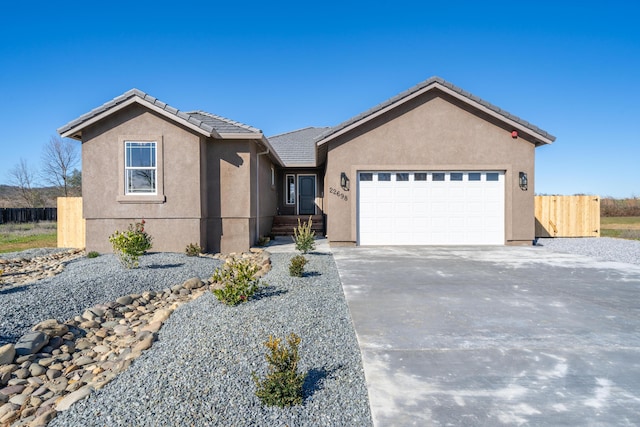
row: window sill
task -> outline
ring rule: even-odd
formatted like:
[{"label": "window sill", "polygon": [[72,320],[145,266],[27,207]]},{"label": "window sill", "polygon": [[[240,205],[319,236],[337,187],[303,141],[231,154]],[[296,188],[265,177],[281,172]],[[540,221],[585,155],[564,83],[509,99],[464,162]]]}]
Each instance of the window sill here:
[{"label": "window sill", "polygon": [[118,203],[122,203],[124,204],[128,203],[137,204],[143,204],[147,203],[151,204],[156,203],[165,203],[166,199],[165,195],[119,195],[116,199]]}]

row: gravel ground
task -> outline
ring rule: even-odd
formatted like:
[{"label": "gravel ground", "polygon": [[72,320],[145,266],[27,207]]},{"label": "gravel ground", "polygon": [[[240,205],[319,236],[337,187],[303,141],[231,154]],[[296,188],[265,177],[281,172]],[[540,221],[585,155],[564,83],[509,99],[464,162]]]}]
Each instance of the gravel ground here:
[{"label": "gravel ground", "polygon": [[[209,291],[202,297],[177,309],[160,331],[158,341],[123,373],[105,387],[58,416],[50,426],[287,426],[368,426],[372,423],[359,348],[333,258],[330,254],[308,254],[307,277],[293,278],[288,275],[288,261],[293,253],[274,253],[272,257],[273,269],[263,278],[268,284],[255,299],[236,307],[222,305]],[[267,370],[265,342],[270,334],[282,338],[292,331],[301,337],[299,370],[309,374],[304,386],[305,396],[304,405],[284,409],[262,406],[255,394],[252,371],[263,377]]]},{"label": "gravel ground", "polygon": [[[91,259],[84,257],[69,261],[63,272],[53,277],[25,285],[12,287],[0,290],[0,345],[15,341],[38,322],[51,318],[64,321],[82,313],[85,309],[97,304],[112,301],[123,295],[151,290],[160,290],[182,282],[191,277],[209,278],[220,261],[209,258],[189,257],[183,254],[171,253],[153,253],[140,258],[141,268],[133,270],[125,270],[114,255],[110,254]],[[53,250],[43,249],[19,252],[17,256],[26,258],[45,255]]]},{"label": "gravel ground", "polygon": [[[273,270],[264,278],[269,284],[256,299],[237,307],[225,307],[209,293],[175,311],[160,331],[158,341],[115,380],[57,417],[50,426],[208,426],[225,425],[288,426],[335,426],[348,425],[371,426],[371,418],[359,349],[332,255],[310,253],[307,268],[310,273],[304,278],[290,278],[287,268],[292,253],[273,253]],[[143,257],[141,270],[124,271],[113,256],[107,255],[91,260],[84,258],[70,262],[63,273],[51,279],[0,293],[0,343],[14,341],[35,323],[49,317],[64,320],[82,312],[87,307],[128,293],[164,288],[193,276],[208,278],[217,264],[212,259],[190,258],[180,254],[154,254]],[[302,337],[300,369],[309,373],[305,386],[305,400],[302,406],[283,409],[262,406],[254,393],[255,387],[250,375],[253,371],[262,376],[266,373],[265,348],[263,344],[270,334],[282,337],[293,331]],[[640,264],[640,241],[606,238],[590,239],[539,239],[538,244],[551,251],[571,253],[612,261]]]},{"label": "gravel ground", "polygon": [[603,260],[610,261],[628,263],[640,265],[640,241],[603,237],[599,238],[554,238],[538,239],[537,245],[541,245],[547,249],[552,251],[568,253],[587,256]]}]

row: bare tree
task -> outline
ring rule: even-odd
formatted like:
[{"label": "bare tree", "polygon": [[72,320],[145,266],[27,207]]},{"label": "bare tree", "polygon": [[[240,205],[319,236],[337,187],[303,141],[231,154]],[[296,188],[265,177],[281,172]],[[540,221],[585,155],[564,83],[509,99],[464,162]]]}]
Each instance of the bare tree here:
[{"label": "bare tree", "polygon": [[43,205],[43,201],[41,195],[34,187],[36,184],[36,174],[29,168],[25,159],[21,158],[19,163],[14,166],[9,172],[10,183],[19,188],[20,196],[27,208],[28,207],[35,208]]},{"label": "bare tree", "polygon": [[70,192],[75,196],[81,196],[82,192],[82,173],[78,169],[74,169],[71,173],[68,180],[68,185],[70,188]]},{"label": "bare tree", "polygon": [[42,159],[42,169],[41,174],[43,181],[60,189],[60,191],[65,197],[69,196],[71,188],[70,181],[74,168],[79,162],[79,154],[76,144],[70,140],[62,138],[58,136],[52,136],[44,148]]}]

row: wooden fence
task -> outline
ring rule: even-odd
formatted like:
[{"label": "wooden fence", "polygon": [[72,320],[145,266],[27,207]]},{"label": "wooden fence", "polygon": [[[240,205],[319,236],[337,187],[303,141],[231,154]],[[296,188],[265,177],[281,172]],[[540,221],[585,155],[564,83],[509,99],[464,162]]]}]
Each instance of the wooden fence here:
[{"label": "wooden fence", "polygon": [[68,248],[85,248],[85,235],[86,231],[82,208],[82,197],[59,197],[57,200],[58,212],[57,235],[57,246]]},{"label": "wooden fence", "polygon": [[57,208],[0,208],[0,223],[24,223],[42,221],[57,221]]},{"label": "wooden fence", "polygon": [[600,198],[596,196],[535,196],[536,237],[600,237]]}]

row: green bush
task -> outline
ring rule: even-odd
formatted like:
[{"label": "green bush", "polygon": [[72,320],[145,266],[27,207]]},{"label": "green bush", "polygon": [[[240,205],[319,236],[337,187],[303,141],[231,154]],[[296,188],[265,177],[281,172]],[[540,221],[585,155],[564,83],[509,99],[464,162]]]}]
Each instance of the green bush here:
[{"label": "green bush", "polygon": [[312,220],[310,216],[308,221],[302,224],[298,217],[298,226],[294,228],[294,239],[296,250],[301,251],[304,255],[310,251],[315,249],[315,233],[312,229]]},{"label": "green bush", "polygon": [[284,407],[301,404],[303,396],[303,384],[307,374],[300,374],[296,371],[299,360],[298,348],[301,340],[301,338],[292,332],[287,339],[288,347],[280,345],[281,339],[270,336],[268,341],[264,343],[269,350],[266,359],[269,364],[267,377],[261,381],[256,374],[252,373],[253,379],[257,387],[256,394],[260,399],[264,405]]},{"label": "green bush", "polygon": [[307,259],[302,255],[297,255],[292,257],[290,261],[289,268],[290,275],[294,277],[302,277],[304,272],[304,267],[307,263]]},{"label": "green bush", "polygon": [[194,256],[198,256],[201,252],[202,254],[202,248],[196,243],[191,243],[189,244],[188,244],[185,250],[187,256],[193,257]]},{"label": "green bush", "polygon": [[99,256],[99,253],[96,251],[90,251],[87,255],[86,254],[87,258],[95,258]]},{"label": "green bush", "polygon": [[144,219],[139,222],[129,225],[128,230],[123,232],[116,231],[108,238],[112,244],[114,251],[119,258],[122,264],[126,268],[137,268],[139,265],[138,260],[146,251],[152,247],[152,237],[147,234],[144,229]]},{"label": "green bush", "polygon": [[234,306],[247,301],[251,298],[258,289],[260,285],[260,281],[255,275],[260,271],[259,267],[248,260],[236,260],[227,263],[221,268],[216,269],[211,279],[212,282],[218,284],[221,288],[211,290],[217,298],[226,305]]}]

